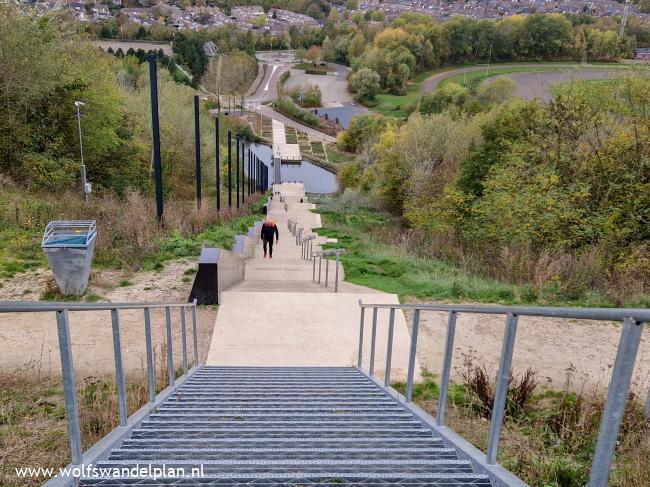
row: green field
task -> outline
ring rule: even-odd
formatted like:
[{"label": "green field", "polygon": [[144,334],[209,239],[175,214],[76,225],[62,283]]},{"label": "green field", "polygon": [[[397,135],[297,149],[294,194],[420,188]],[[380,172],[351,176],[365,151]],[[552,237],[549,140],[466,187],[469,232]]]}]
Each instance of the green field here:
[{"label": "green field", "polygon": [[[558,62],[546,64],[530,62],[504,65],[494,64],[488,68],[477,70],[476,65],[468,66],[467,75],[463,72],[443,79],[439,82],[438,87],[442,87],[449,83],[456,83],[471,89],[475,89],[487,78],[504,74],[524,72],[537,72],[562,71],[573,68],[588,69],[601,69],[606,66],[615,69],[626,68],[627,66],[591,63],[587,68],[578,63],[570,62],[562,63]],[[401,95],[379,94],[376,99],[376,105],[370,109],[379,114],[401,118],[408,117],[409,112],[408,108],[416,105],[421,97],[422,83],[429,77],[450,71],[461,69],[463,67],[453,66],[420,73],[409,84],[407,94]]]},{"label": "green field", "polygon": [[589,69],[602,69],[602,67],[594,68],[584,68],[577,64],[568,64],[560,66],[556,65],[551,66],[537,65],[530,65],[530,64],[519,66],[491,66],[488,71],[487,67],[483,70],[468,71],[466,75],[463,73],[447,78],[439,82],[438,87],[442,87],[449,83],[456,83],[462,86],[466,86],[471,90],[476,89],[482,82],[488,78],[500,75],[507,74],[525,72],[542,72],[565,71],[572,68]]},{"label": "green field", "polygon": [[376,105],[370,108],[372,111],[383,115],[392,116],[400,118],[404,118],[408,116],[408,112],[407,107],[416,105],[421,96],[421,87],[424,80],[434,75],[455,69],[456,68],[450,67],[425,72],[418,74],[413,80],[409,82],[408,87],[407,94],[403,95],[380,94],[376,98]]}]

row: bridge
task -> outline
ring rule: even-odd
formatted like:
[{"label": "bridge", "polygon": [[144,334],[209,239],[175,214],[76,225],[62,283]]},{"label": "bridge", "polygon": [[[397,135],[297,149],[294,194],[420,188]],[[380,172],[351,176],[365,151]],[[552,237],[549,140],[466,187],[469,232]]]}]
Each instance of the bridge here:
[{"label": "bridge", "polygon": [[[524,482],[498,464],[499,441],[504,418],[509,375],[519,315],[622,321],[620,341],[593,461],[590,487],[604,487],[607,483],[642,331],[650,319],[650,310],[522,307],[432,304],[402,305],[395,296],[343,282],[344,269],[330,264],[336,242],[317,235],[320,218],[306,198],[301,184],[275,185],[276,194],[269,206],[269,215],[278,221],[282,236],[272,259],[264,258],[254,234],[252,254],[246,258],[244,275],[223,292],[207,361],[200,363],[197,344],[195,303],[129,304],[103,303],[0,303],[0,312],[56,312],[72,466],[89,465],[106,470],[80,470],[72,477],[55,477],[47,486],[284,485],[341,485],[526,486]],[[500,315],[506,320],[487,448],[483,453],[446,426],[445,417],[457,316],[468,313]],[[110,310],[121,425],[87,451],[82,450],[68,317],[68,311]],[[431,416],[413,403],[413,391],[420,374],[417,356],[420,314],[432,311],[448,313],[447,334],[436,416]],[[121,357],[120,310],[141,309],[144,315],[149,402],[130,416]],[[167,387],[156,395],[151,328],[151,308],[166,309],[168,350],[181,346],[181,363],[174,363],[174,353],[167,354]],[[181,343],[172,343],[171,309],[181,309]],[[406,385],[401,393],[392,387],[397,379]],[[410,326],[405,323],[404,309],[412,315]]]}]

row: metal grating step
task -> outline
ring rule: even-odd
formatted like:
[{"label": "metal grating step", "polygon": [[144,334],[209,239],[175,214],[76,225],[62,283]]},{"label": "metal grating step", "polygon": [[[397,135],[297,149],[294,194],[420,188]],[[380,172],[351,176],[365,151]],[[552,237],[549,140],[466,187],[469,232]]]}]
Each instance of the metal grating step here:
[{"label": "metal grating step", "polygon": [[181,459],[206,460],[229,459],[245,460],[262,458],[271,460],[290,458],[294,460],[303,460],[323,459],[327,460],[348,459],[388,459],[392,460],[415,459],[457,459],[457,454],[455,450],[450,448],[183,448],[175,449],[153,448],[114,449],[108,460],[160,460],[158,461]]},{"label": "metal grating step", "polygon": [[[97,467],[124,472],[123,476],[81,479],[80,486],[104,486],[265,486],[351,485],[366,486],[490,486],[488,476],[475,474],[471,462],[459,459],[457,451],[444,445],[423,422],[385,391],[354,368],[228,367],[203,367],[132,431]],[[179,478],[171,473],[156,479],[141,473],[141,477],[130,478],[129,472],[135,467],[148,469],[163,468],[197,473],[193,477]]]},{"label": "metal grating step", "polygon": [[257,460],[193,460],[144,461],[137,460],[112,460],[99,462],[95,465],[99,469],[131,469],[135,467],[150,469],[160,468],[194,470],[200,471],[202,476],[227,478],[234,474],[274,474],[287,475],[291,477],[296,476],[295,472],[306,473],[335,472],[339,475],[369,473],[375,474],[386,473],[422,474],[441,473],[451,474],[462,473],[472,473],[472,467],[470,461],[446,460],[379,460],[375,459],[367,460],[273,460],[269,459]]},{"label": "metal grating step", "polygon": [[434,437],[407,438],[401,437],[371,437],[361,438],[338,437],[305,439],[253,437],[249,438],[231,438],[222,439],[208,438],[199,439],[173,438],[147,438],[141,439],[133,438],[125,439],[120,448],[162,448],[166,449],[207,448],[221,447],[226,448],[284,448],[288,447],[299,448],[363,448],[382,447],[387,445],[405,447],[434,448],[443,446],[442,440]]},{"label": "metal grating step", "polygon": [[466,474],[434,474],[423,476],[413,475],[387,474],[379,476],[373,476],[366,474],[340,476],[324,473],[316,475],[302,474],[296,477],[277,477],[273,478],[249,476],[238,476],[225,479],[221,478],[211,479],[207,478],[197,479],[187,478],[183,479],[137,480],[124,480],[109,478],[83,479],[78,485],[84,487],[96,486],[107,487],[127,487],[131,486],[146,487],[174,486],[195,487],[240,487],[253,485],[257,487],[303,487],[307,486],[330,487],[352,486],[375,487],[401,486],[418,487],[455,487],[464,486],[491,487],[490,479],[486,475]]}]

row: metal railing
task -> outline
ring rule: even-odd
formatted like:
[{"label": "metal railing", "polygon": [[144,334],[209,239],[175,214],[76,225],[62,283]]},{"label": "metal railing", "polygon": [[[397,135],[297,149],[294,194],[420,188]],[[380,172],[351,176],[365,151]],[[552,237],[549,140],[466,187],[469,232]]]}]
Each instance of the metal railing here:
[{"label": "metal railing", "polygon": [[[67,426],[72,465],[80,465],[89,461],[85,459],[82,447],[78,405],[68,312],[111,311],[113,345],[120,428],[133,423],[128,416],[125,373],[123,368],[120,321],[120,310],[143,310],[143,320],[146,344],[148,404],[144,407],[150,410],[161,401],[156,395],[155,380],[154,348],[152,335],[151,310],[164,308],[166,323],[167,365],[169,389],[176,387],[197,370],[199,365],[196,305],[196,300],[192,303],[169,304],[163,303],[83,303],[9,302],[0,302],[0,313],[39,313],[54,312],[56,317],[58,340],[60,354]],[[176,380],[174,366],[172,326],[172,308],[180,308],[182,360],[183,374]],[[186,319],[186,310],[191,308],[193,350],[193,367],[189,370]],[[103,450],[95,445],[92,450]]]},{"label": "metal railing", "polygon": [[[345,249],[328,249],[318,252],[312,253],[311,258],[313,262],[313,269],[312,280],[315,282],[321,283],[322,266],[322,261],[325,260],[325,276],[324,283],[325,287],[329,287],[329,265],[330,259],[326,258],[333,255],[335,256],[335,269],[334,288],[334,292],[338,294],[339,282],[340,255],[345,253]],[[318,279],[316,282],[316,260],[318,260]]]},{"label": "metal railing", "polygon": [[[448,312],[446,336],[442,367],[438,405],[435,423],[438,427],[444,427],[457,318],[459,313],[505,315],[505,331],[503,339],[486,454],[482,457],[488,470],[496,465],[500,437],[504,419],[512,360],[519,316],[550,317],[572,319],[622,321],[623,325],[611,378],[591,469],[589,487],[602,487],[607,485],[619,431],[624,412],[644,324],[650,323],[650,309],[600,308],[519,307],[499,306],[418,304],[410,305],[388,304],[368,304],[358,300],[361,309],[357,366],[362,369],[364,342],[365,310],[372,309],[372,321],[368,375],[374,376],[378,310],[383,309],[389,310],[387,337],[386,369],[383,381],[385,387],[390,388],[391,363],[396,310],[412,310],[412,321],[406,387],[404,399],[407,403],[412,402],[419,325],[421,311]],[[646,401],[646,417],[650,421],[650,389]]]},{"label": "metal railing", "polygon": [[[339,284],[340,254],[345,253],[345,249],[328,249],[320,251],[314,251],[313,245],[317,235],[308,235],[303,237],[304,228],[294,221],[289,218],[287,225],[289,232],[296,237],[296,245],[301,245],[301,259],[312,261],[313,270],[312,277],[312,281],[321,284],[323,256],[325,259],[325,276],[324,283],[325,287],[329,287],[329,259],[327,257],[335,255],[335,267],[334,292],[338,294]],[[316,279],[316,262],[318,259],[318,279]]]}]

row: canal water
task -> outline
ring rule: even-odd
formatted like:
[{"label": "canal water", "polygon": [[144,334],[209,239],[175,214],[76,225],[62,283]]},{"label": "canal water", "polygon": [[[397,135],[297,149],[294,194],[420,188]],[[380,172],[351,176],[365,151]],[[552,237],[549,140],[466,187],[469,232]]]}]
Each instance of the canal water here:
[{"label": "canal water", "polygon": [[[338,186],[335,174],[308,161],[303,160],[302,162],[291,164],[282,164],[281,170],[282,178],[282,182],[302,182],[305,187],[305,191],[311,193],[333,193],[338,190]],[[250,144],[250,149],[263,163],[269,167],[269,178],[271,183],[273,183],[274,172],[271,164],[272,158],[272,152],[271,147],[261,144]]]}]

